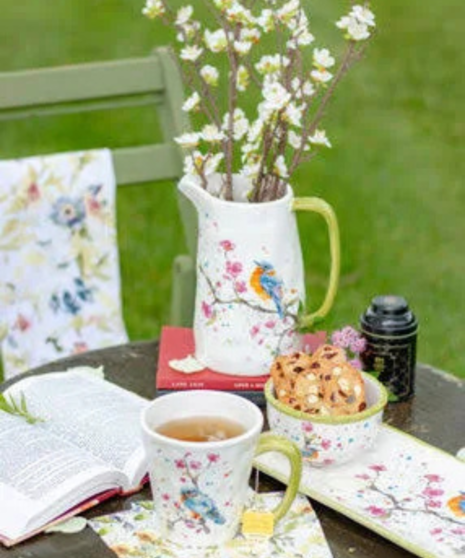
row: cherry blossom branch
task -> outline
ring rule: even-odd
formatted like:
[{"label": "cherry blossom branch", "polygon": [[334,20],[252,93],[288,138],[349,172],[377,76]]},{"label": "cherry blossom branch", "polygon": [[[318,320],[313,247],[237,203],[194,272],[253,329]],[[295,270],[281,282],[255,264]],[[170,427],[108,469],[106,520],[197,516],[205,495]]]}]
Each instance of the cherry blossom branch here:
[{"label": "cherry blossom branch", "polygon": [[[371,480],[366,489],[381,495],[391,503],[392,508],[386,511],[390,514],[397,511],[412,513],[421,513],[437,517],[443,521],[457,525],[463,526],[463,522],[459,521],[447,516],[445,516],[433,509],[427,507],[421,508],[416,508],[406,507],[404,503],[405,500],[399,500],[394,495],[387,492],[380,488],[377,484],[380,476],[380,472],[376,472],[375,476]],[[425,496],[418,495],[423,498]]]},{"label": "cherry blossom branch", "polygon": [[[215,288],[211,280],[206,273],[202,265],[199,265],[199,271],[204,276],[214,300],[213,305],[228,305],[235,304],[244,305],[254,310],[268,314],[277,315],[278,311],[258,305],[244,298],[234,289],[235,297],[227,299],[221,298],[219,297]],[[298,320],[297,314],[292,313],[288,309],[297,303],[297,299],[293,299],[283,306],[283,316],[292,319],[295,324]]]},{"label": "cherry blossom branch", "polygon": [[295,154],[289,169],[289,173],[292,174],[301,163],[301,159],[308,139],[315,130],[323,117],[327,106],[337,86],[343,77],[348,71],[355,60],[353,58],[355,47],[355,42],[351,40],[346,50],[344,57],[336,73],[322,98],[318,107],[310,122],[306,126],[302,135],[301,145]]}]

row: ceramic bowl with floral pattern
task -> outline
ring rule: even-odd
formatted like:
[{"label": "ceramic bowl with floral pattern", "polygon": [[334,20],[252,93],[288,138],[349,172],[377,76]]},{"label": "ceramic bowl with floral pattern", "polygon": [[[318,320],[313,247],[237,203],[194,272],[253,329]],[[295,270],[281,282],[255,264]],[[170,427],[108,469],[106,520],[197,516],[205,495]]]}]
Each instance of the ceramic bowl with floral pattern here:
[{"label": "ceramic bowl with floral pattern", "polygon": [[370,374],[362,373],[365,385],[367,408],[363,411],[355,414],[344,416],[326,416],[312,415],[294,409],[276,398],[274,391],[273,380],[269,379],[265,387],[265,395],[267,403],[267,412],[268,422],[271,430],[286,437],[296,443],[301,450],[304,461],[316,466],[324,466],[343,463],[355,458],[358,454],[370,448],[374,443],[382,420],[383,412],[388,400],[387,389]]}]

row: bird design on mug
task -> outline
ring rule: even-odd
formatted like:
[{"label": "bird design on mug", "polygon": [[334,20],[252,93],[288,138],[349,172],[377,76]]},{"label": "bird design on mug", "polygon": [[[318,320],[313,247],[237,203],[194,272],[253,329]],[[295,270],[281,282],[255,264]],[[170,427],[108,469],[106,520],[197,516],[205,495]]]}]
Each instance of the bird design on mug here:
[{"label": "bird design on mug", "polygon": [[185,487],[181,489],[181,501],[194,515],[196,519],[201,518],[205,520],[210,520],[217,524],[221,525],[225,523],[225,519],[220,513],[216,505],[212,499],[197,488],[193,487]]},{"label": "bird design on mug", "polygon": [[259,262],[255,261],[256,266],[250,277],[250,284],[255,293],[263,299],[267,301],[272,300],[276,308],[278,315],[282,320],[284,317],[284,313],[282,301],[283,293],[283,283],[281,279],[276,276],[276,272],[272,264],[265,261]]}]

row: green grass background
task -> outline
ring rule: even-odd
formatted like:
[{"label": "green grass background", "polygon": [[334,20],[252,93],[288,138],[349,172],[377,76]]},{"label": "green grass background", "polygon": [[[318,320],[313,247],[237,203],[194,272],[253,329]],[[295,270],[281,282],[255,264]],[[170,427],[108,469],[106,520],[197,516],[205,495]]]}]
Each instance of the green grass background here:
[{"label": "green grass background", "polygon": [[[462,47],[462,23],[465,19],[464,0],[386,0],[372,3],[380,28],[363,61],[347,76],[335,95],[324,124],[334,146],[295,174],[292,182],[299,195],[320,195],[334,206],[340,223],[342,246],[342,278],[337,300],[325,327],[334,328],[348,323],[356,325],[359,316],[374,295],[384,293],[404,294],[420,321],[419,359],[465,378],[462,318],[465,314],[464,280],[465,274],[465,225],[464,88],[465,51]],[[140,56],[171,40],[168,30],[140,16],[142,0],[0,0],[0,71]],[[118,228],[121,257],[125,317],[131,339],[155,338],[168,318],[172,260],[176,254],[185,251],[173,184],[127,187],[118,191]],[[50,118],[38,123],[30,120],[0,126],[0,158],[95,147],[112,147],[150,142],[157,133],[157,122],[151,111],[139,109],[94,115]],[[302,215],[299,221],[307,272],[309,307],[316,306],[323,296],[328,268],[328,249],[325,227],[317,216]],[[348,2],[341,0],[304,0],[320,45],[339,36],[331,23],[347,11]]]}]

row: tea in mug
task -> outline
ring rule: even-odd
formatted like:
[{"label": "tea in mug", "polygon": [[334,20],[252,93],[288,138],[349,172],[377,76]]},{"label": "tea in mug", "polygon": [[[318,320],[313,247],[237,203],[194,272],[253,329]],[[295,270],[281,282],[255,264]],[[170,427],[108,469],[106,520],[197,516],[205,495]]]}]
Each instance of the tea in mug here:
[{"label": "tea in mug", "polygon": [[161,425],[155,428],[155,432],[167,437],[183,441],[192,442],[217,442],[222,441],[239,436],[245,432],[245,427],[238,422],[223,417],[215,416],[197,416],[172,420]]}]

